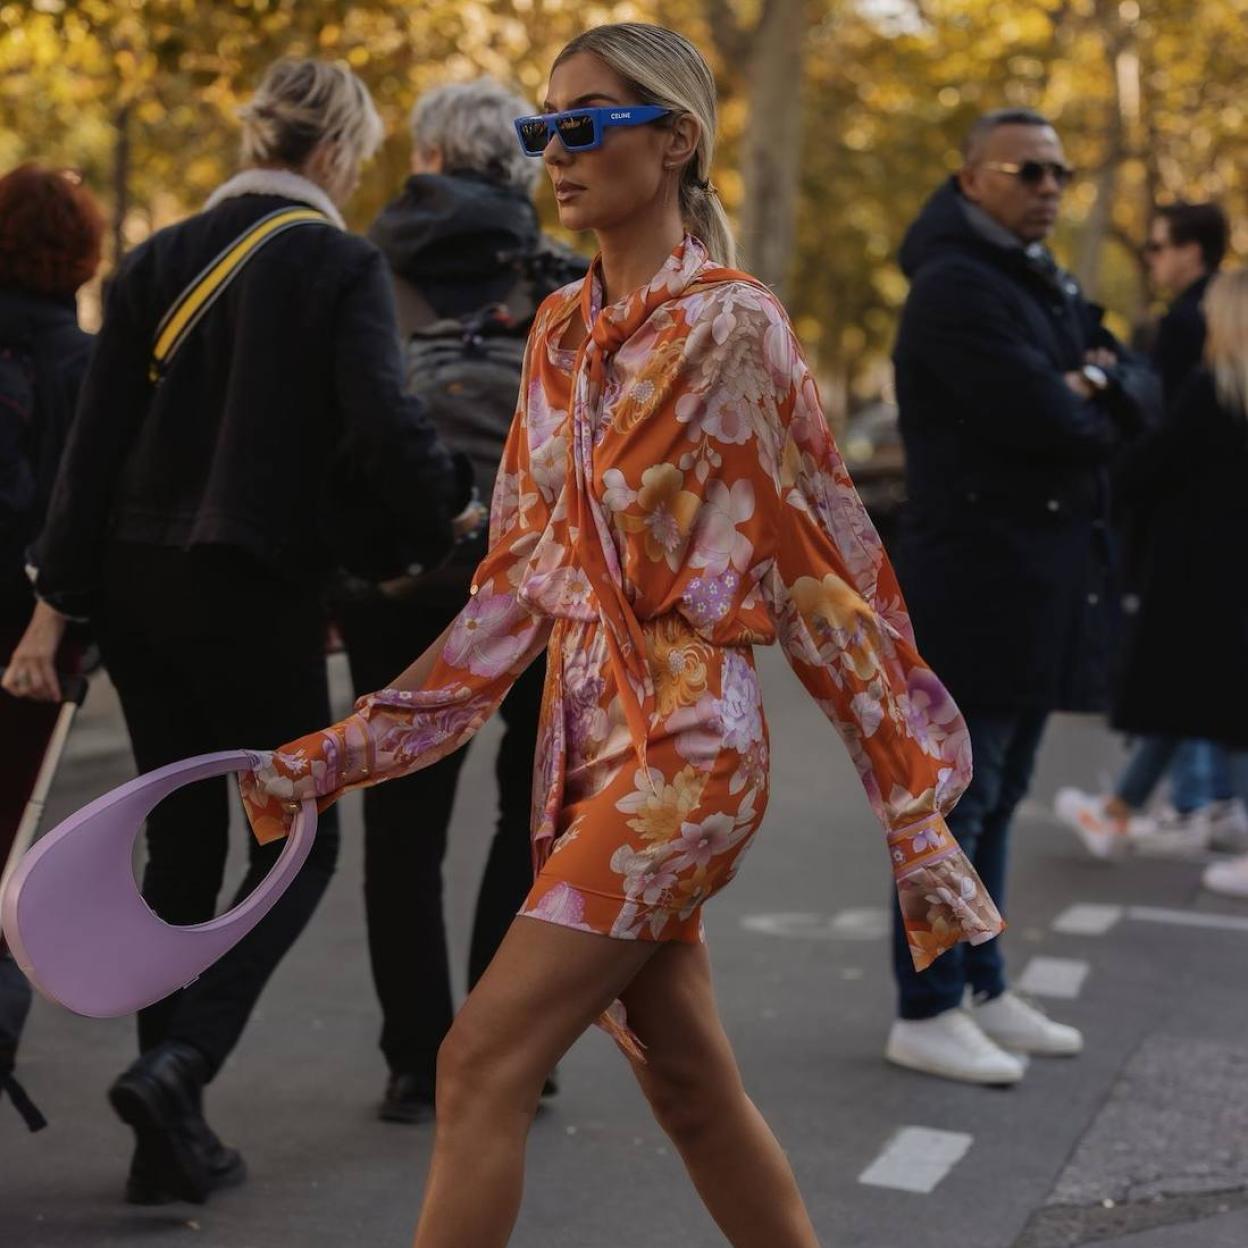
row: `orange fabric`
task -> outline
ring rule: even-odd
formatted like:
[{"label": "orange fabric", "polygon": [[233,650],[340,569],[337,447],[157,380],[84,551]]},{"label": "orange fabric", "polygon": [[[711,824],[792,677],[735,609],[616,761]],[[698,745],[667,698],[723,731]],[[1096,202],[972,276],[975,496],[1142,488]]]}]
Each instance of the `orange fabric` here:
[{"label": "orange fabric", "polygon": [[[884,829],[916,967],[961,940],[987,941],[1003,928],[996,908],[943,822],[970,777],[969,739],[957,707],[917,653],[897,582],[829,434],[812,379],[780,303],[753,279],[711,264],[697,239],[686,239],[648,286],[604,309],[598,268],[542,305],[529,341],[519,406],[498,477],[491,520],[491,547],[431,676],[420,690],[384,690],[360,700],[355,715],[279,749],[242,787],[258,837],[282,835],[290,816],[283,805],[313,793],[326,803],[348,790],[425,766],[464,743],[496,707],[519,671],[547,648],[548,670],[534,788],[535,885],[522,914],[631,940],[701,939],[700,906],[732,877],[761,820],[767,797],[769,747],[750,647],[779,640],[799,677],[841,734]],[[576,354],[559,349],[571,316],[583,316],[589,336]]]}]

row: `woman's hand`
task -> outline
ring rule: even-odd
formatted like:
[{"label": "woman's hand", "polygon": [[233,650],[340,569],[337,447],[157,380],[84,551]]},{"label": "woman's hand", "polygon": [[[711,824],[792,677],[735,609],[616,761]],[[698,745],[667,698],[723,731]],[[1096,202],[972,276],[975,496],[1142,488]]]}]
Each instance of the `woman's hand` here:
[{"label": "woman's hand", "polygon": [[46,603],[38,601],[26,630],[10,658],[0,687],[13,696],[54,703],[62,698],[56,670],[56,656],[68,625],[68,619]]},{"label": "woman's hand", "polygon": [[[262,844],[284,837],[289,833],[295,816],[303,800],[317,797],[313,767],[305,762],[306,755],[295,742],[294,757],[283,757],[285,751],[264,753],[254,769],[239,776],[240,793],[246,814],[257,841]],[[317,733],[312,738],[300,739],[311,745]]]}]

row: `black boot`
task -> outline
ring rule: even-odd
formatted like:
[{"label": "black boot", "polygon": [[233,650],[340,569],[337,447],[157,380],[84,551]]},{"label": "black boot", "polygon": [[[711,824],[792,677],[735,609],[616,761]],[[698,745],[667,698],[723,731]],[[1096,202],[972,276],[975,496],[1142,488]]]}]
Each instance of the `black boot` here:
[{"label": "black boot", "polygon": [[407,1072],[391,1072],[378,1113],[383,1121],[413,1124],[432,1120],[434,1116],[434,1079]]},{"label": "black boot", "polygon": [[[210,1192],[241,1184],[247,1177],[246,1164],[237,1150],[225,1145],[201,1116],[190,1122],[190,1129],[201,1136],[207,1163]],[[125,1188],[125,1201],[130,1204],[151,1206],[168,1204],[177,1198],[165,1190],[161,1183],[159,1160],[151,1158],[142,1147],[136,1146]]]},{"label": "black boot", "polygon": [[243,1181],[246,1169],[237,1151],[226,1148],[209,1128],[201,1112],[201,1091],[208,1074],[204,1058],[190,1045],[168,1041],[146,1052],[114,1083],[108,1098],[118,1115],[136,1132],[136,1150],[126,1188],[126,1199],[132,1203],[162,1203],[166,1198],[202,1203],[213,1189]]}]

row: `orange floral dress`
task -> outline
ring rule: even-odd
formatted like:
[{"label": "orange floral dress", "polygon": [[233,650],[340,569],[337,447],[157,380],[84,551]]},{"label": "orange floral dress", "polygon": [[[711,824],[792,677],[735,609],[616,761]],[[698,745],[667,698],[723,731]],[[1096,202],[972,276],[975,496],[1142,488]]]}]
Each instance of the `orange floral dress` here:
[{"label": "orange floral dress", "polygon": [[[918,656],[897,582],[827,429],[812,378],[780,302],[753,278],[712,264],[699,240],[686,237],[648,286],[602,308],[600,267],[542,304],[528,344],[522,390],[493,498],[490,549],[432,673],[419,690],[388,689],[365,696],[348,719],[276,750],[242,785],[249,818],[262,841],[285,834],[291,802],[315,795],[324,806],[345,792],[424,767],[463,745],[494,711],[519,673],[546,650],[547,671],[533,793],[534,883],[521,914],[573,928],[626,939],[701,941],[701,905],[731,879],[762,821],[768,794],[768,739],[751,647],[779,640],[799,677],[841,734],[881,823],[917,967],[961,940],[984,942],[1002,930],[1001,916],[943,822],[970,778],[967,728],[951,698]],[[559,347],[572,316],[584,317],[587,339],[575,354]]]}]

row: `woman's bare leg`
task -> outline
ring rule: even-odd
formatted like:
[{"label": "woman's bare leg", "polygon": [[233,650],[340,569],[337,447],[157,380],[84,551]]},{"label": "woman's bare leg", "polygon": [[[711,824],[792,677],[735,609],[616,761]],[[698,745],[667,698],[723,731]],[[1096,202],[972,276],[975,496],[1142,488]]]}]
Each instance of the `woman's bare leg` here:
[{"label": "woman's bare leg", "polygon": [[624,989],[660,947],[650,942],[618,940],[522,917],[516,919],[487,970],[467,1000],[439,1052],[434,1149],[414,1248],[502,1248],[507,1244],[521,1201],[526,1139],[546,1076],[563,1054]]},{"label": "woman's bare leg", "polygon": [[765,1120],[745,1092],[731,1047],[719,1018],[712,991],[709,959],[704,945],[668,943],[640,971],[622,995],[630,1026],[645,1046],[646,1063],[633,1062],[634,1071],[658,1121],[676,1146],[704,1203],[733,1248],[819,1248],[819,1242],[800,1195],[790,1165]]}]

